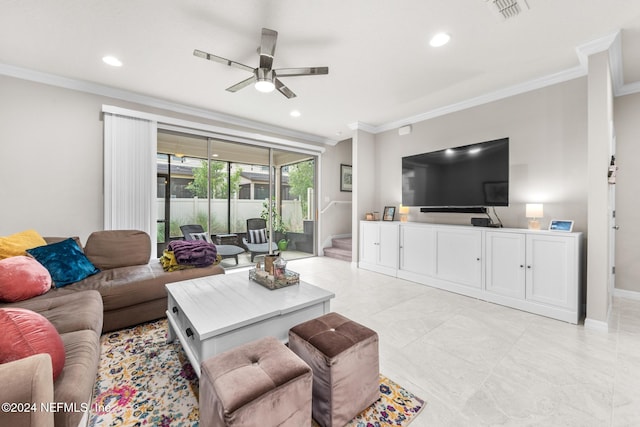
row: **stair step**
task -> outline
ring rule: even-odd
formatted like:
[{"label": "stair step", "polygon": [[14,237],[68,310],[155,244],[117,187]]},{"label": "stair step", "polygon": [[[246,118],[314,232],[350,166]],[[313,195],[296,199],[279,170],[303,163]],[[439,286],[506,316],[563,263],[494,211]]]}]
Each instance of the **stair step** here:
[{"label": "stair step", "polygon": [[346,261],[352,261],[352,255],[351,250],[344,249],[335,247],[329,247],[324,249],[324,254],[325,256]]},{"label": "stair step", "polygon": [[352,238],[350,237],[347,237],[343,238],[333,238],[332,241],[332,247],[343,249],[350,251],[351,251],[352,247]]}]

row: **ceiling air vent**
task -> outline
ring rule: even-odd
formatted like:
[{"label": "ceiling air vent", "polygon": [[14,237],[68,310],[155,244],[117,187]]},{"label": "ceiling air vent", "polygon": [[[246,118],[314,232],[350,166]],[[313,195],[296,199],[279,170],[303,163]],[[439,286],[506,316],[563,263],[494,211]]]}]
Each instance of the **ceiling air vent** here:
[{"label": "ceiling air vent", "polygon": [[502,18],[507,19],[515,17],[525,10],[529,10],[529,6],[526,0],[486,0],[488,4],[493,11],[498,13]]}]

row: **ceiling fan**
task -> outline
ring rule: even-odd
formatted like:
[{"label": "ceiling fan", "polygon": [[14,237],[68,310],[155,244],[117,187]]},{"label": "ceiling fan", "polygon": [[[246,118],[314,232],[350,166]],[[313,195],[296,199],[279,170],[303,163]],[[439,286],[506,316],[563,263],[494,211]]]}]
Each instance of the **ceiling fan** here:
[{"label": "ceiling fan", "polygon": [[281,93],[288,98],[293,98],[297,95],[287,87],[278,77],[286,77],[328,74],[328,67],[285,68],[279,69],[272,69],[273,61],[277,39],[278,32],[266,28],[262,28],[262,32],[261,43],[259,49],[260,61],[259,66],[255,68],[218,56],[199,50],[195,49],[193,53],[195,56],[251,72],[253,76],[227,88],[226,91],[235,92],[253,83],[255,84],[256,89],[262,92],[270,92],[276,89]]}]

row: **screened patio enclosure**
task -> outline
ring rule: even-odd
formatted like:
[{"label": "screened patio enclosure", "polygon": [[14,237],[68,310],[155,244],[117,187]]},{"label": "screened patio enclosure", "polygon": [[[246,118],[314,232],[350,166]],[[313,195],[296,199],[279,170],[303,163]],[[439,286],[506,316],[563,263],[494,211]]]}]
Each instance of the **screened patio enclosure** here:
[{"label": "screened patio enclosure", "polygon": [[[245,248],[241,239],[246,235],[246,219],[263,217],[267,222],[267,229],[271,229],[271,240],[278,244],[283,256],[290,258],[315,255],[315,215],[316,159],[314,155],[174,132],[159,130],[157,145],[157,232],[158,254],[162,253],[169,241],[184,238],[180,226],[198,224],[211,236],[214,244],[230,244]],[[234,266],[234,259],[223,261],[223,266],[228,267]],[[240,264],[248,265],[248,257],[239,256]]]}]

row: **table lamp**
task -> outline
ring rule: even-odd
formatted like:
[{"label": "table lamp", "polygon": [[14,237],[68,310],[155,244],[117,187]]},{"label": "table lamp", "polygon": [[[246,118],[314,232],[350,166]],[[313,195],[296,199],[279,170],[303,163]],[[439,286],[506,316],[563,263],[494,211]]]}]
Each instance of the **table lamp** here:
[{"label": "table lamp", "polygon": [[528,228],[532,230],[540,230],[540,223],[536,218],[543,218],[543,204],[526,204],[526,217],[530,219],[528,224]]},{"label": "table lamp", "polygon": [[400,219],[401,222],[406,222],[408,221],[409,207],[400,205],[399,209]]}]

